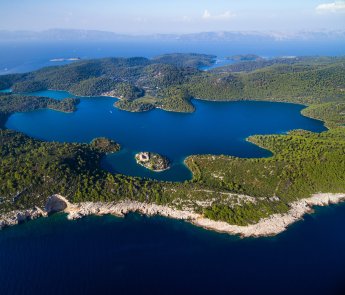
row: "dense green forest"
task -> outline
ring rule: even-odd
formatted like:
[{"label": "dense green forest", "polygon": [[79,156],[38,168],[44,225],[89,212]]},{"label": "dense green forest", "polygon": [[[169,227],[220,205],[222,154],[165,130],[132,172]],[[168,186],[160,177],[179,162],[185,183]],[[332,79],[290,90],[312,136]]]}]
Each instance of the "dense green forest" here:
[{"label": "dense green forest", "polygon": [[315,104],[310,106],[302,111],[302,114],[306,116],[325,121],[325,125],[329,128],[335,128],[341,126],[345,126],[345,102],[327,102],[329,103]]},{"label": "dense green forest", "polygon": [[8,115],[15,112],[21,112],[32,111],[38,109],[47,108],[58,111],[67,112],[73,112],[76,110],[76,106],[79,102],[79,99],[73,98],[67,98],[59,101],[51,98],[31,96],[21,95],[6,94],[2,94],[0,97],[0,129],[4,124]]},{"label": "dense green forest", "polygon": [[[289,209],[289,203],[309,196],[314,193],[321,192],[341,193],[345,191],[345,128],[339,128],[318,134],[301,130],[292,131],[286,135],[259,135],[251,137],[248,140],[275,153],[270,158],[246,159],[227,156],[192,156],[186,159],[186,163],[193,173],[193,180],[189,183],[171,185],[171,190],[166,191],[170,197],[180,200],[180,204],[186,203],[212,200],[209,206],[202,209],[197,206],[196,210],[201,210],[209,218],[242,225],[257,222],[260,218],[265,217],[273,213],[284,212]],[[229,194],[245,195],[252,196],[253,200],[240,202],[240,204],[234,204],[234,198]]]},{"label": "dense green forest", "polygon": [[226,59],[234,61],[254,61],[263,60],[263,58],[255,54],[239,54],[241,55],[236,55],[228,56]]},{"label": "dense green forest", "polygon": [[199,212],[212,219],[226,221],[233,224],[243,225],[256,222],[261,218],[274,213],[285,212],[291,202],[318,192],[345,192],[345,128],[337,128],[320,134],[299,130],[293,131],[286,135],[251,136],[250,141],[272,151],[274,155],[268,158],[246,159],[224,156],[193,156],[186,159],[186,163],[193,173],[193,179],[184,183],[159,182],[109,173],[99,168],[99,163],[105,152],[118,150],[118,145],[103,138],[95,140],[90,144],[75,144],[44,142],[30,138],[22,134],[7,130],[0,130],[0,194],[1,198],[0,207],[1,212],[43,205],[49,195],[56,193],[61,193],[73,202],[88,201],[115,201],[126,199],[164,204],[180,209],[188,209]]},{"label": "dense green forest", "polygon": [[59,192],[74,202],[87,201],[113,201],[125,198],[141,201],[159,202],[161,186],[157,183],[141,179],[111,174],[99,168],[99,162],[104,153],[103,146],[99,147],[99,140],[90,145],[86,144],[73,144],[50,142],[44,142],[30,138],[20,133],[7,130],[0,130],[0,212],[5,212],[16,209],[31,208],[35,206],[43,207],[47,199],[51,194]]},{"label": "dense green forest", "polygon": [[120,150],[120,145],[114,141],[110,139],[104,137],[100,137],[92,140],[90,144],[91,146],[92,147],[97,149],[103,153],[112,153],[116,152]]},{"label": "dense green forest", "polygon": [[261,100],[291,102],[306,104],[318,103],[332,101],[341,101],[345,100],[345,59],[327,64],[307,65],[305,63],[289,65],[277,64],[247,73],[208,73],[193,77],[186,86],[193,97],[209,100]]},{"label": "dense green forest", "polygon": [[[31,73],[14,75],[6,75],[0,76],[0,89],[12,88],[13,93],[28,93],[41,90],[50,89],[69,91],[71,94],[82,96],[99,96],[104,95],[117,97],[126,101],[116,104],[121,108],[125,110],[136,111],[142,111],[150,109],[154,107],[160,107],[175,111],[192,111],[193,109],[190,104],[184,102],[185,97],[190,95],[185,95],[185,91],[181,91],[179,96],[166,88],[175,87],[188,82],[189,78],[199,73],[197,67],[211,65],[215,57],[210,55],[194,54],[172,54],[155,57],[151,60],[144,58],[107,58],[103,59],[79,61],[65,66],[47,67]],[[157,98],[154,104],[149,104],[141,102],[135,102],[134,100],[142,97],[151,98]],[[173,93],[173,96],[166,96],[162,97],[162,93],[168,94]],[[165,101],[161,101],[163,97]]]},{"label": "dense green forest", "polygon": [[191,97],[208,100],[258,100],[291,102],[309,105],[317,103],[338,102],[345,101],[345,57],[302,57],[265,59],[252,56],[235,57],[239,62],[205,72],[198,69],[198,67],[213,64],[215,56],[198,54],[170,54],[149,59],[137,57],[133,58],[110,58],[91,60],[83,60],[67,65],[56,67],[49,67],[31,73],[0,76],[0,89],[11,88],[16,93],[24,93],[46,89],[64,90],[80,96],[96,96],[105,95],[118,97],[125,100],[115,105],[122,109],[132,111],[143,111],[158,107],[171,111],[186,112],[195,111],[190,102]]},{"label": "dense green forest", "polygon": [[[176,86],[171,86],[158,91],[156,96],[146,96],[141,98],[135,99],[122,99],[116,102],[115,106],[121,109],[134,112],[148,111],[158,107],[167,111],[180,112],[190,113],[196,111],[191,101],[192,98],[189,93],[184,87]],[[169,97],[169,99],[165,98]]]},{"label": "dense green forest", "polygon": [[5,75],[0,76],[0,89],[12,88],[15,93],[29,92],[47,89],[63,90],[82,95],[100,95],[105,92],[113,90],[120,83],[128,83],[133,86],[137,86],[140,88],[149,88],[153,90],[157,87],[160,88],[183,83],[189,76],[198,72],[196,65],[210,65],[214,57],[210,56],[196,54],[186,55],[173,54],[156,57],[152,60],[140,57],[132,58],[109,58],[89,60],[82,60],[77,62],[62,66],[47,67],[36,71],[25,74]]},{"label": "dense green forest", "polygon": [[[319,134],[296,129],[285,135],[258,135],[250,137],[249,141],[271,151],[274,156],[266,158],[245,159],[228,156],[201,155],[188,157],[186,163],[193,173],[193,180],[182,183],[161,182],[109,173],[100,168],[100,160],[106,153],[119,151],[120,146],[115,142],[105,138],[98,138],[87,144],[55,143],[36,140],[17,132],[0,129],[0,212],[4,212],[36,206],[43,206],[48,196],[58,192],[73,202],[90,201],[115,201],[127,199],[168,205],[175,208],[194,210],[209,218],[241,225],[257,222],[261,218],[274,213],[287,211],[291,202],[318,192],[345,192],[345,58],[313,58],[277,59],[271,64],[262,65],[267,61],[260,59],[242,62],[249,64],[233,69],[232,65],[212,71],[204,72],[197,69],[200,65],[213,62],[213,56],[193,55],[187,58],[183,55],[167,55],[150,60],[145,58],[114,58],[76,62],[67,66],[45,68],[31,73],[0,76],[0,89],[12,88],[14,92],[21,93],[51,88],[71,91],[76,94],[95,96],[105,93],[122,98],[115,105],[120,108],[133,111],[143,111],[158,107],[172,111],[193,112],[194,108],[191,102],[192,98],[215,100],[242,100],[247,99],[295,102],[308,105],[303,114],[323,121],[330,130]],[[0,128],[11,113],[29,111],[44,108],[67,112],[75,112],[79,99],[70,98],[59,101],[53,99],[19,94],[4,94],[0,95]],[[252,63],[257,63],[253,70]]]},{"label": "dense green forest", "polygon": [[158,101],[156,98],[149,98],[145,97],[144,99],[137,99],[133,100],[129,99],[124,99],[118,100],[115,104],[116,107],[123,110],[134,112],[139,112],[148,111],[153,109],[158,106],[157,105]]},{"label": "dense green forest", "polygon": [[156,63],[171,64],[180,67],[187,67],[198,68],[210,66],[213,64],[216,59],[216,56],[212,55],[201,54],[189,53],[175,53],[171,54],[166,54],[154,57],[152,61]]}]

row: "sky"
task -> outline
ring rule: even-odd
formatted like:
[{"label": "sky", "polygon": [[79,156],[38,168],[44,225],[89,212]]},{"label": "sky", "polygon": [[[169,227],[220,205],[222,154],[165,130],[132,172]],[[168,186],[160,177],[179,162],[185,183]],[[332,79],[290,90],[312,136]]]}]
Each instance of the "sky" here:
[{"label": "sky", "polygon": [[176,33],[189,33],[207,31],[277,31],[284,32],[345,30],[345,1],[319,0],[290,0],[286,1],[272,0],[154,0],[26,0],[0,0],[0,30],[30,30],[39,31],[53,28],[74,29],[88,29],[110,31],[129,34]]}]

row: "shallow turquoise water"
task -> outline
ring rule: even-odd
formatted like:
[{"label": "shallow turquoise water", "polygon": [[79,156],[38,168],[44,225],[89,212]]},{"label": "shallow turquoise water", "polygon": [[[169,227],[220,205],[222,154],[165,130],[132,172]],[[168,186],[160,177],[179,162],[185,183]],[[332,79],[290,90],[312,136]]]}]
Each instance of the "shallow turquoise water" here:
[{"label": "shallow turquoise water", "polygon": [[13,91],[10,89],[2,89],[4,90],[0,90],[0,93],[10,93]]},{"label": "shallow turquoise water", "polygon": [[[182,181],[191,179],[191,173],[183,163],[187,156],[197,154],[223,154],[244,157],[267,157],[271,153],[245,141],[247,137],[254,134],[265,134],[282,133],[299,128],[318,132],[325,130],[322,122],[302,116],[300,112],[303,106],[294,104],[247,101],[231,102],[212,102],[193,100],[196,110],[193,114],[186,114],[167,112],[159,109],[141,113],[133,113],[119,110],[113,106],[116,99],[101,97],[94,98],[82,98],[77,111],[70,114],[48,110],[41,110],[25,113],[18,113],[11,115],[5,127],[23,132],[31,136],[49,141],[72,142],[90,142],[93,138],[103,136],[113,139],[121,144],[123,150],[119,153],[108,155],[101,164],[110,171],[135,176],[148,177],[161,180]],[[151,172],[135,163],[134,154],[141,151],[157,152],[168,157],[172,163],[172,169],[159,173]],[[49,96],[58,99],[72,96],[66,92],[52,91],[33,92],[33,95]]]}]

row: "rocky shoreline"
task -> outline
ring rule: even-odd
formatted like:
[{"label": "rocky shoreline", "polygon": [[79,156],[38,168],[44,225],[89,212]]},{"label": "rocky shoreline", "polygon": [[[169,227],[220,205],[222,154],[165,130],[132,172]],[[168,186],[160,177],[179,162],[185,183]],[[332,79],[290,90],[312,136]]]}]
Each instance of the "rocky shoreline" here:
[{"label": "rocky shoreline", "polygon": [[162,172],[166,170],[170,169],[170,162],[166,157],[156,153],[148,152],[140,152],[135,155],[136,163],[139,165],[143,166],[143,167],[155,172]]},{"label": "rocky shoreline", "polygon": [[25,221],[47,216],[53,212],[65,212],[70,220],[81,218],[90,215],[98,215],[100,216],[109,214],[121,217],[124,217],[127,213],[134,212],[149,216],[157,215],[180,220],[184,220],[193,224],[207,229],[230,234],[239,235],[242,237],[251,237],[274,236],[286,230],[288,226],[303,218],[304,215],[312,212],[312,206],[326,206],[330,204],[336,204],[345,200],[345,194],[318,193],[313,195],[309,198],[302,199],[291,204],[290,210],[284,214],[274,214],[267,218],[261,219],[258,223],[245,226],[232,225],[225,222],[211,220],[203,217],[202,215],[194,212],[183,210],[178,210],[165,206],[155,204],[143,203],[127,200],[116,203],[86,202],[75,204],[70,203],[67,199],[59,195],[52,195],[48,200],[44,210],[37,207],[33,209],[21,211],[13,211],[2,216],[0,220],[0,229],[6,226],[11,226]]},{"label": "rocky shoreline", "polygon": [[0,219],[0,230],[5,227],[17,225],[18,224],[24,222],[28,220],[33,220],[42,217],[46,217],[48,216],[47,212],[37,207],[33,208],[35,209],[20,210],[12,211],[1,216]]}]

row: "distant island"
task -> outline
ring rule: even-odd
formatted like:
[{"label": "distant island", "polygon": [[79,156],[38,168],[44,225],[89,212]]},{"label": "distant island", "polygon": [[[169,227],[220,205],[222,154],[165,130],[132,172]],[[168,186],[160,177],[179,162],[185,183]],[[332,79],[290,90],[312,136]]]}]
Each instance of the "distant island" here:
[{"label": "distant island", "polygon": [[170,168],[169,164],[169,160],[164,156],[160,155],[156,153],[148,152],[140,152],[135,155],[136,162],[140,165],[155,172],[161,172],[166,170]]},{"label": "distant island", "polygon": [[286,33],[279,31],[260,32],[258,31],[249,32],[237,31],[230,31],[218,32],[214,31],[197,33],[179,34],[165,34],[133,35],[119,34],[108,31],[68,29],[51,29],[42,31],[16,31],[0,30],[0,41],[22,41],[26,40],[35,41],[54,41],[58,40],[63,41],[89,41],[104,42],[115,41],[119,42],[128,41],[159,41],[174,41],[195,42],[195,41],[212,43],[213,42],[228,42],[232,44],[234,41],[239,42],[246,42],[243,44],[256,44],[256,42],[277,42],[281,43],[283,40],[288,41],[315,40],[325,42],[336,39],[340,40],[344,38],[345,34],[344,30],[325,31],[323,30],[292,32]]},{"label": "distant island", "polygon": [[[344,103],[345,96],[344,65],[345,57],[284,57],[268,59],[260,58],[256,55],[251,54],[232,56],[237,61],[232,64],[211,69],[206,72],[200,69],[212,65],[216,60],[215,55],[174,53],[157,56],[150,59],[142,57],[124,58],[109,58],[86,60],[82,60],[58,67],[48,67],[26,74],[0,75],[0,90],[11,88],[14,94],[24,93],[50,89],[67,91],[77,96],[106,96],[119,98],[114,105],[123,110],[135,112],[148,111],[156,108],[176,112],[193,112],[195,108],[192,102],[192,98],[216,101],[250,100],[288,102],[303,104],[313,108],[305,112],[316,118],[323,119],[319,116],[326,111],[335,110]],[[332,119],[327,115],[327,121]]]},{"label": "distant island", "polygon": [[50,59],[51,62],[56,62],[71,61],[77,61],[82,59],[78,57],[72,57],[70,58],[58,58]]},{"label": "distant island", "polygon": [[226,59],[236,61],[253,61],[262,60],[263,58],[257,55],[253,54],[246,54],[242,55],[235,55],[227,57]]}]

